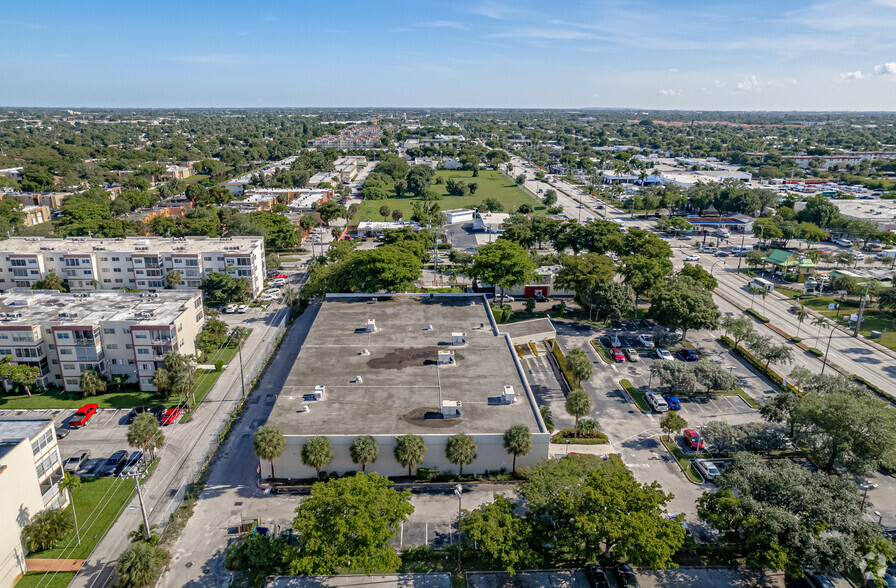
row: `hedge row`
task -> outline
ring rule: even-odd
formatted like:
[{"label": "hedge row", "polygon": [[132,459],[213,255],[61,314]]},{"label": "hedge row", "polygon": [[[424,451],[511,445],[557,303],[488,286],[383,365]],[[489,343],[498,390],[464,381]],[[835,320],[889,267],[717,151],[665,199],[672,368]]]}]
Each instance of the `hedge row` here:
[{"label": "hedge row", "polygon": [[568,385],[570,390],[574,390],[579,387],[578,382],[572,374],[567,370],[565,356],[556,340],[551,339],[548,342],[551,347],[551,351],[557,362],[561,372]]},{"label": "hedge row", "polygon": [[[722,340],[728,347],[734,350],[734,353],[741,357],[756,369],[768,377],[774,384],[780,388],[784,388],[783,382],[784,378],[772,369],[767,369],[765,365],[748,351],[740,347],[734,348],[734,341],[729,337],[723,335]],[[786,389],[799,395],[801,393],[797,388],[788,383]]]},{"label": "hedge row", "polygon": [[748,314],[759,320],[760,322],[765,323],[769,323],[770,319],[761,314],[757,311],[751,308],[744,311]]},{"label": "hedge row", "polygon": [[807,348],[808,352],[816,356],[816,357],[820,357],[824,355],[824,352],[823,352],[819,349],[812,347]]},{"label": "hedge row", "polygon": [[873,392],[883,398],[884,398],[892,403],[896,404],[896,397],[889,393],[885,392],[878,387],[859,376],[853,374],[853,379],[857,382],[867,387]]},{"label": "hedge row", "polygon": [[506,304],[503,306],[494,305],[494,303],[491,307],[492,312],[497,323],[504,323],[508,321],[511,315],[512,310],[510,306]]},{"label": "hedge row", "polygon": [[564,429],[552,435],[551,443],[560,444],[566,444],[566,439],[570,439],[571,444],[591,445],[604,444],[608,443],[608,437],[603,432],[597,431],[593,433],[576,435],[574,429]]}]

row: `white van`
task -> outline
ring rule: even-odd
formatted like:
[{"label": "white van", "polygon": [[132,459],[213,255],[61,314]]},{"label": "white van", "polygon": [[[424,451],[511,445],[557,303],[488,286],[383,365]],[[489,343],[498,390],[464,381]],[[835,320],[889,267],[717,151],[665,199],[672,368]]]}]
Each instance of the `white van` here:
[{"label": "white van", "polygon": [[731,250],[731,254],[737,257],[743,257],[747,255],[747,253],[753,250],[752,246],[747,245],[742,247],[733,247]]},{"label": "white van", "polygon": [[663,397],[657,394],[653,393],[645,394],[645,399],[649,406],[656,412],[668,412],[669,408],[668,404]]},{"label": "white van", "polygon": [[730,237],[730,232],[725,228],[721,228],[717,230],[716,235],[721,238],[725,238],[726,239]]},{"label": "white van", "polygon": [[758,277],[751,280],[750,285],[756,288],[763,289],[768,292],[774,291],[774,284],[767,280]]},{"label": "white van", "polygon": [[852,242],[845,239],[835,239],[831,241],[838,246],[849,248],[853,246]]}]

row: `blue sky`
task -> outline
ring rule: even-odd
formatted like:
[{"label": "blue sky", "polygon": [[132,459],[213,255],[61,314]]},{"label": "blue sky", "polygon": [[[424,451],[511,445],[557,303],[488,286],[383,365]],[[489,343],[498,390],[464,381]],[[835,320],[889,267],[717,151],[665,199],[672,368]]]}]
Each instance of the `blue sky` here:
[{"label": "blue sky", "polygon": [[172,106],[258,106],[609,107],[739,110],[896,110],[896,0],[748,1],[605,0],[592,2],[571,0],[396,1],[190,2],[8,1],[0,16],[5,41],[0,46],[0,104],[14,106],[94,106],[117,107]]}]

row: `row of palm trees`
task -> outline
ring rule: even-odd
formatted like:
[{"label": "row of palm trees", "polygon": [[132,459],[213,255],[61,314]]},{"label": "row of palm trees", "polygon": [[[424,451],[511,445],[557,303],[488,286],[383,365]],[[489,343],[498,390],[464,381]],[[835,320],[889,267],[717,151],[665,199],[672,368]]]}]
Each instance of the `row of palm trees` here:
[{"label": "row of palm trees", "polygon": [[[276,478],[273,460],[279,458],[285,450],[285,438],[281,430],[272,424],[266,424],[256,430],[253,445],[254,452],[261,459],[271,462],[271,479]],[[408,476],[412,475],[414,469],[423,463],[428,449],[422,437],[414,434],[406,434],[396,438],[396,443],[393,452],[395,460],[404,467],[408,467]],[[459,475],[463,474],[463,467],[473,462],[477,456],[478,446],[472,436],[465,433],[461,433],[449,437],[444,454],[449,462],[459,467]],[[325,436],[316,436],[308,439],[302,447],[301,458],[304,465],[315,469],[318,475],[333,460],[333,450],[331,442]],[[503,435],[503,447],[513,458],[513,470],[515,474],[517,457],[526,455],[531,451],[532,443],[531,433],[526,425],[519,423],[508,428]],[[366,472],[366,465],[375,463],[379,455],[379,444],[371,435],[364,435],[354,438],[349,447],[349,452],[353,463],[360,465],[362,472]]]}]

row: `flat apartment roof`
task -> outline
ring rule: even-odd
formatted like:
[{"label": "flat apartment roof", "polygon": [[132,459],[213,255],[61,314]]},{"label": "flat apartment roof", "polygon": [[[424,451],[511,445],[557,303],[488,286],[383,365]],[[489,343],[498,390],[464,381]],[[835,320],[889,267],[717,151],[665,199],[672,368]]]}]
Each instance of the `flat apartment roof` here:
[{"label": "flat apartment roof", "polygon": [[836,205],[842,214],[861,219],[876,222],[883,222],[892,221],[896,216],[896,201],[892,200],[878,199],[865,200],[855,199],[832,199],[831,202]]},{"label": "flat apartment roof", "polygon": [[[0,327],[15,326],[27,326],[57,322],[69,324],[94,324],[111,321],[145,321],[150,324],[171,323],[182,313],[186,304],[197,295],[197,291],[185,290],[164,291],[151,294],[129,293],[118,290],[97,291],[86,293],[62,293],[44,290],[14,289],[0,296],[0,316]],[[152,317],[141,318],[140,313],[151,313]],[[21,317],[11,317],[9,313],[19,313]],[[64,318],[60,313],[68,313]]]},{"label": "flat apartment roof", "polygon": [[[48,247],[52,252],[73,253],[90,253],[106,251],[113,252],[131,252],[139,254],[151,254],[161,252],[176,252],[183,248],[184,253],[216,252],[232,246],[234,252],[250,253],[264,237],[257,236],[235,236],[228,238],[191,237],[178,238],[158,237],[101,238],[73,237],[63,239],[36,237],[13,237],[4,241],[0,248],[5,254],[29,254],[46,253]],[[150,250],[137,250],[137,247],[146,247]]]},{"label": "flat apartment roof", "polygon": [[[360,297],[329,295],[321,306],[268,420],[288,435],[416,434],[503,433],[511,424],[522,423],[534,431],[540,431],[537,408],[530,400],[505,336],[494,333],[482,295],[427,295]],[[440,418],[442,401],[461,401],[462,409],[460,418]],[[455,365],[436,365],[438,351],[455,351]],[[516,399],[513,404],[499,404],[505,386],[513,386]],[[465,332],[467,343],[452,347],[452,333]],[[326,387],[323,401],[308,398],[320,384]],[[376,332],[367,332],[367,319],[375,320]],[[308,405],[310,412],[299,412]]]},{"label": "flat apartment roof", "polygon": [[35,437],[51,423],[53,419],[43,418],[24,418],[20,419],[0,419],[0,443],[17,443],[24,439],[30,439]]}]

